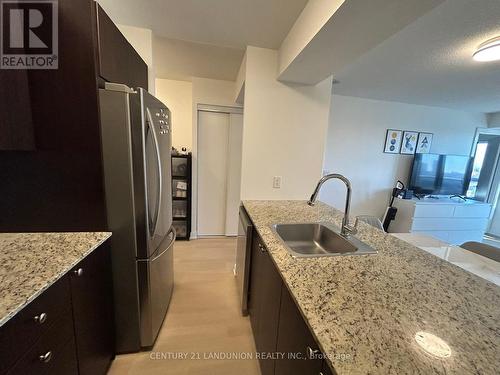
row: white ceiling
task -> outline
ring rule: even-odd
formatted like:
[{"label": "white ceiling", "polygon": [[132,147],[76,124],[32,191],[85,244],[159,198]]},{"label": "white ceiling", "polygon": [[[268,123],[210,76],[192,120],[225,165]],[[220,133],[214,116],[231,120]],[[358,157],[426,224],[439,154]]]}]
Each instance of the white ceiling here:
[{"label": "white ceiling", "polygon": [[243,49],[248,45],[277,49],[285,37],[306,4],[308,0],[139,0],[97,0],[104,9],[116,23],[151,29],[158,36],[189,41]]},{"label": "white ceiling", "polygon": [[334,78],[340,82],[333,86],[333,92],[336,94],[424,105],[447,107],[460,110],[489,113],[500,111],[500,61],[488,63],[480,63],[472,60],[472,55],[478,45],[488,39],[500,35],[500,0],[448,0],[386,40],[337,73]]}]

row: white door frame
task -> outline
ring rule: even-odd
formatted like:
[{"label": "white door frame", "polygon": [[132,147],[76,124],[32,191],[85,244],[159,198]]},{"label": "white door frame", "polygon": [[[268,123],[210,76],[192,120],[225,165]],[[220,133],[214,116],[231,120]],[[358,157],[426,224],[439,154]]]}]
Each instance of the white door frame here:
[{"label": "white door frame", "polygon": [[200,111],[233,114],[243,114],[243,107],[232,106],[214,105],[197,103],[196,108],[196,125],[193,130],[197,133],[193,134],[192,163],[192,175],[193,179],[192,184],[192,224],[196,224],[196,229],[192,228],[191,233],[191,239],[195,239],[198,238],[198,166],[198,148],[199,120],[198,116]]},{"label": "white door frame", "polygon": [[[499,165],[500,161],[498,156],[493,170],[492,181],[490,182],[491,186],[489,193],[488,192],[487,202],[491,204],[491,210],[487,230],[486,232],[490,231],[494,215],[497,209],[500,209],[500,184],[497,183],[500,181],[499,169]],[[484,134],[491,135],[500,135],[500,128],[497,127],[493,128],[484,128],[478,127],[475,134],[471,150],[471,157],[475,156],[477,144],[479,140],[480,135]],[[496,189],[492,188],[497,185]]]}]

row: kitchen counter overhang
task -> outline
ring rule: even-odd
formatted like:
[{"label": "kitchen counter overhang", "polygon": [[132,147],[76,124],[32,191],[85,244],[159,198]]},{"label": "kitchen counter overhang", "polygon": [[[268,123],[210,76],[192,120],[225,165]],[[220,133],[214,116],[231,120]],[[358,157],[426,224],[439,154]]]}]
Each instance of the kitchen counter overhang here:
[{"label": "kitchen counter overhang", "polygon": [[62,233],[0,233],[0,327],[70,270],[112,235],[108,232],[66,232]]}]

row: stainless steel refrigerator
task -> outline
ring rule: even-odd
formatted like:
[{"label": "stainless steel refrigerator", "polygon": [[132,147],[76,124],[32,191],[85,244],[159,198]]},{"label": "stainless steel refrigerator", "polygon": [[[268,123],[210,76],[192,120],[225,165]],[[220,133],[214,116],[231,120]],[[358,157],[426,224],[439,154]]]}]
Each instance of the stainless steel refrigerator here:
[{"label": "stainless steel refrigerator", "polygon": [[172,227],[171,148],[171,113],[166,106],[142,88],[135,90],[121,84],[106,83],[105,89],[99,89],[102,144],[108,226],[113,234],[111,238],[113,271],[116,335],[116,348],[118,353],[133,352],[153,345],[164,320],[173,289],[173,248],[175,240],[175,232]]}]

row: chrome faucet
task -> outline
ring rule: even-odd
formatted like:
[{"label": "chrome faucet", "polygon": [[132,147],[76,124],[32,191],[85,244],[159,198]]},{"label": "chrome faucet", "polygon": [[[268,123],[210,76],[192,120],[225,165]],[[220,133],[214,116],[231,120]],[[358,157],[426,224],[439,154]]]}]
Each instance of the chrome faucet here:
[{"label": "chrome faucet", "polygon": [[307,202],[309,206],[314,206],[316,200],[320,190],[323,184],[327,181],[331,179],[338,179],[342,181],[346,185],[347,191],[346,196],[344,216],[342,221],[341,234],[342,236],[347,237],[352,234],[356,234],[357,230],[349,224],[349,216],[350,208],[351,192],[352,190],[350,181],[344,176],[340,174],[329,174],[322,177],[319,181],[315,189],[308,202]]}]

